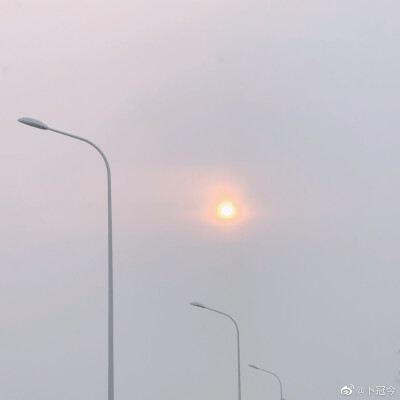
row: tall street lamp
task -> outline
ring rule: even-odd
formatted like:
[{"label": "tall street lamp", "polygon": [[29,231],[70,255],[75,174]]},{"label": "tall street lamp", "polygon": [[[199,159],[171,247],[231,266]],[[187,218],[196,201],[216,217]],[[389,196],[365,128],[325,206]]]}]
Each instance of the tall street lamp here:
[{"label": "tall street lamp", "polygon": [[194,306],[212,311],[225,316],[232,320],[236,328],[237,334],[237,350],[238,370],[238,400],[241,400],[241,382],[240,363],[240,350],[239,333],[239,329],[237,324],[235,320],[229,315],[223,312],[207,307],[204,305],[200,303],[196,302],[191,302],[190,304]]},{"label": "tall street lamp", "polygon": [[268,373],[274,376],[278,379],[280,387],[280,400],[285,400],[283,399],[282,388],[282,384],[280,378],[275,373],[262,369],[257,366],[253,364],[249,364],[248,366],[255,369],[260,370],[264,372]]},{"label": "tall street lamp", "polygon": [[18,121],[29,126],[45,130],[49,130],[64,135],[83,141],[91,145],[100,153],[105,163],[107,171],[108,197],[108,400],[114,400],[114,372],[113,327],[113,260],[112,237],[112,220],[111,197],[111,175],[109,163],[105,155],[99,147],[90,141],[84,138],[51,128],[42,122],[35,119],[25,117],[18,119]]}]

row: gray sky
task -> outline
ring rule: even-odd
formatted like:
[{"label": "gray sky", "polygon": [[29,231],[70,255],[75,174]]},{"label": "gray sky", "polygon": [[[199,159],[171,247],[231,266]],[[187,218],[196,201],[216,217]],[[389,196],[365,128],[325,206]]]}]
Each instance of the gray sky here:
[{"label": "gray sky", "polygon": [[[398,320],[400,167],[398,153],[400,42],[399,7],[398,1],[277,1],[178,0],[104,1],[2,0],[0,18],[1,174],[1,249],[0,312],[3,328],[0,332],[0,398],[5,400],[106,399],[106,315],[107,288],[105,168],[99,155],[89,146],[54,133],[35,130],[15,122],[21,115],[38,118],[55,128],[86,137],[100,146],[109,158],[113,176],[115,279],[115,399],[236,399],[235,330],[227,318],[187,305],[191,301],[199,301],[233,315],[241,328],[243,400],[279,399],[278,385],[271,377],[245,367],[251,362],[281,375],[285,399],[340,399],[341,386],[393,385],[398,388],[400,333]],[[205,214],[227,190],[246,213],[238,224],[220,225],[210,220]]]}]

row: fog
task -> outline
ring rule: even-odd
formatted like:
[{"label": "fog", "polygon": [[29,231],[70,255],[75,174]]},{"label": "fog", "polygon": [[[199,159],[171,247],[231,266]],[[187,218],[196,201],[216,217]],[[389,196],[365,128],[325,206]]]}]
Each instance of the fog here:
[{"label": "fog", "polygon": [[[285,400],[339,399],[342,386],[364,387],[382,385],[400,388],[398,377],[400,337],[398,320],[400,164],[399,160],[400,34],[398,2],[288,0],[248,1],[204,0],[92,1],[2,0],[0,17],[1,175],[0,313],[3,327],[0,332],[0,398],[6,400],[107,399],[107,222],[106,171],[99,153],[83,142],[17,123],[22,116],[37,118],[51,127],[90,139],[104,151],[111,165],[114,231],[115,359],[115,399],[237,399],[236,331],[229,318],[188,305],[194,300],[233,316],[240,328],[243,400],[279,399],[279,386],[272,376],[246,367],[249,362],[280,375]],[[212,216],[217,204],[228,197],[237,205],[240,216],[236,223],[220,223]]]}]

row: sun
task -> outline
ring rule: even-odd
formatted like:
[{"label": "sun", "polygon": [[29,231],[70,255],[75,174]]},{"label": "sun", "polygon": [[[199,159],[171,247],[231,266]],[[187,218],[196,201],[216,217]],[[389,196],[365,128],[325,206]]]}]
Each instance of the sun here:
[{"label": "sun", "polygon": [[217,210],[217,214],[218,218],[225,220],[230,220],[235,218],[237,214],[237,210],[235,206],[232,202],[228,201],[223,201],[218,205]]}]

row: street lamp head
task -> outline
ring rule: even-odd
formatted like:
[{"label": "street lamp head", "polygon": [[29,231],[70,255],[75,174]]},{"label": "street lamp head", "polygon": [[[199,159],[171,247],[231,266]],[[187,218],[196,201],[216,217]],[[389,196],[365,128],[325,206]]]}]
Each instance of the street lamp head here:
[{"label": "street lamp head", "polygon": [[25,117],[21,117],[23,118],[18,119],[18,121],[24,124],[37,128],[45,130],[49,129],[48,128],[48,126],[42,122],[38,120],[31,118]]},{"label": "street lamp head", "polygon": [[259,369],[259,367],[257,367],[257,366],[253,364],[249,364],[248,366],[255,369]]},{"label": "street lamp head", "polygon": [[196,302],[191,302],[190,305],[191,305],[202,308],[207,308],[206,306],[200,303]]}]

